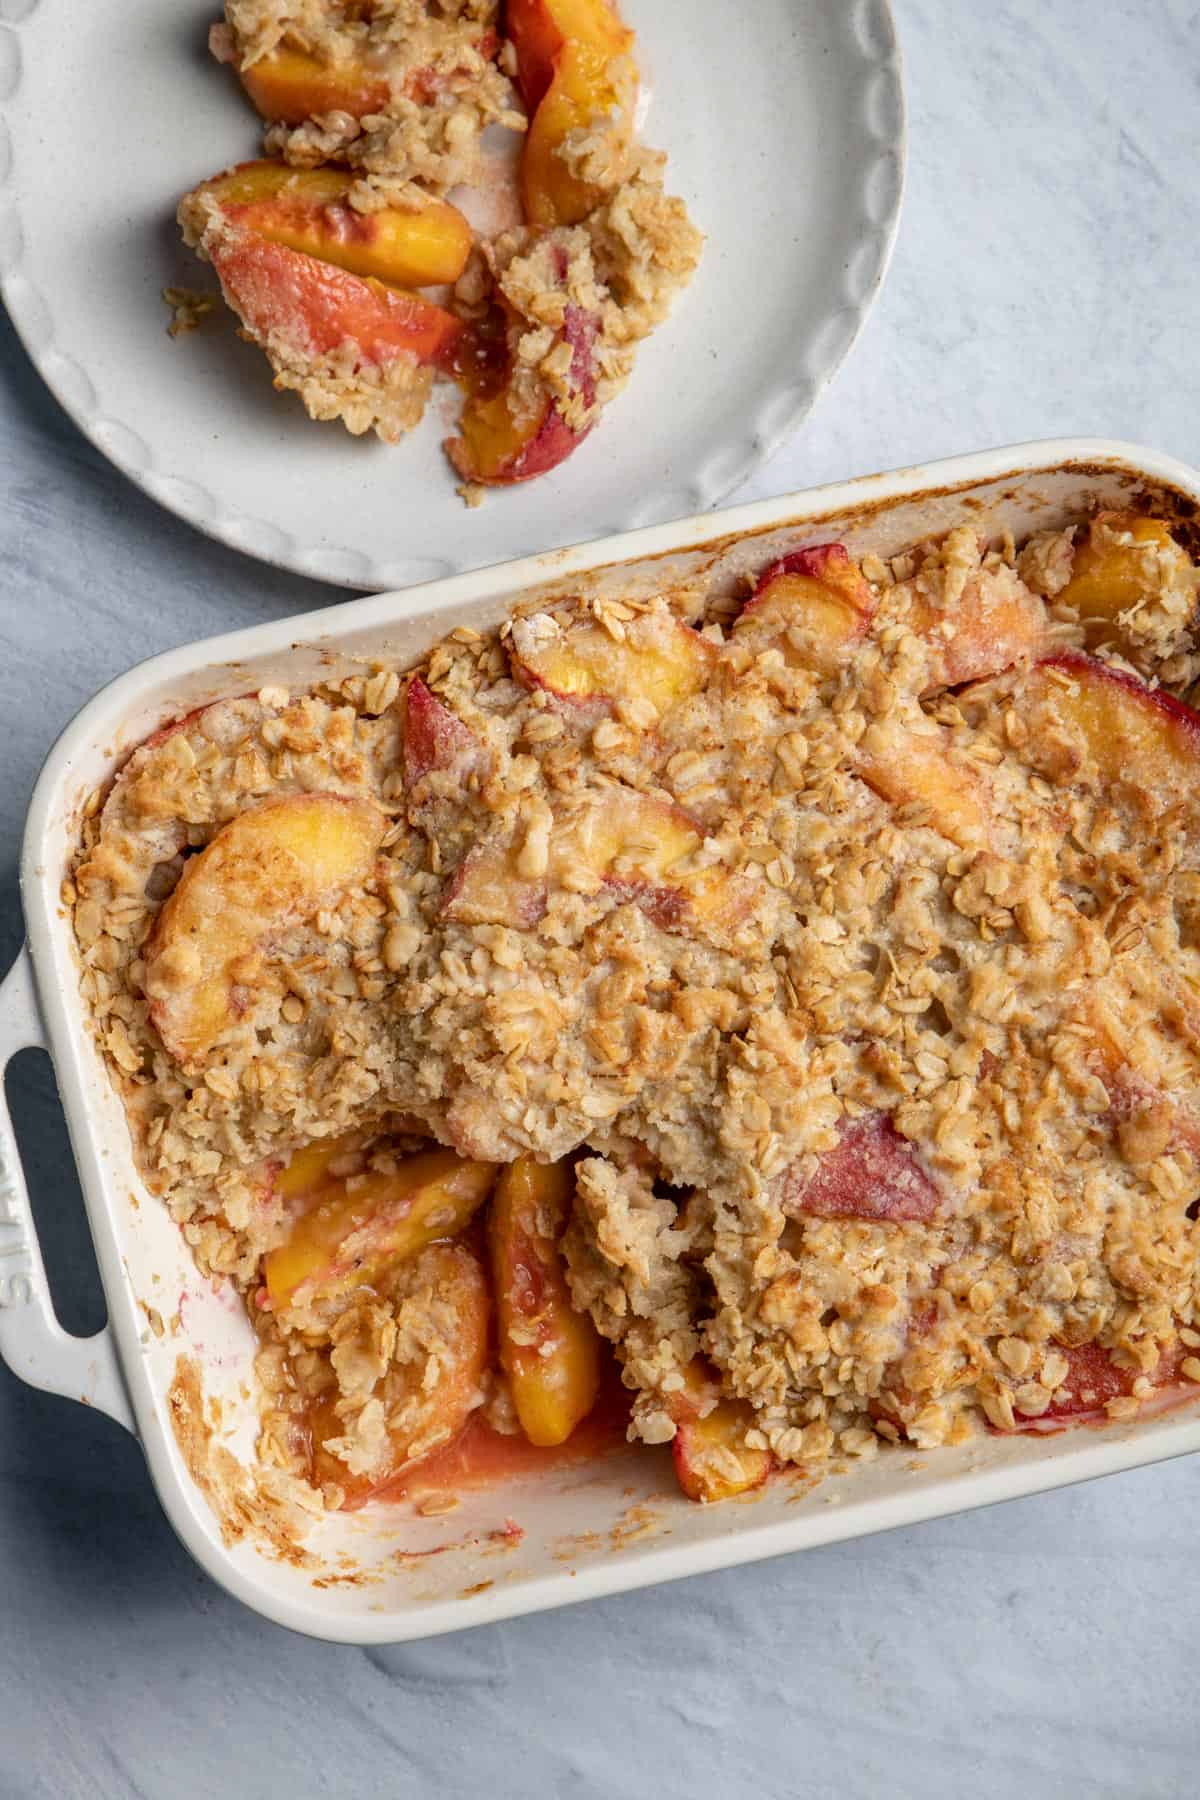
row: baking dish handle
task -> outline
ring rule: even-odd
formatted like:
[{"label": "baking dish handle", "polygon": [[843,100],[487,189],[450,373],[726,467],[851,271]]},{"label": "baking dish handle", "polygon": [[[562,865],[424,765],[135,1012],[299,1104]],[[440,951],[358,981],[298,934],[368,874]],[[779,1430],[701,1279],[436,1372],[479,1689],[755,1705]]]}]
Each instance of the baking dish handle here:
[{"label": "baking dish handle", "polygon": [[28,1191],[2,1080],[10,1058],[26,1047],[48,1048],[38,1006],[29,952],[26,945],[0,987],[0,1358],[17,1376],[34,1386],[99,1408],[132,1432],[137,1432],[109,1326],[84,1339],[65,1332],[55,1316],[29,1201]]}]

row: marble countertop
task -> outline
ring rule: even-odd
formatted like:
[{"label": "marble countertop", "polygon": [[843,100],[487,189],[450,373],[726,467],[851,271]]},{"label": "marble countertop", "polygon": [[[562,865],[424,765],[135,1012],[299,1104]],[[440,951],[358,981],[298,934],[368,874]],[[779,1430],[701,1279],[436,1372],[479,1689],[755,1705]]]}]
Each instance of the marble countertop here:
[{"label": "marble countertop", "polygon": [[[813,1795],[845,1800],[972,1795],[1170,1797],[1192,1791],[1200,1733],[1192,1687],[1200,1580],[1193,1544],[1200,1458],[861,1542],[407,1648],[360,1651],[301,1641],[245,1612],[196,1570],[161,1516],[136,1446],[106,1419],[24,1388],[0,1368],[0,1794],[13,1800],[209,1795],[223,1782],[242,1799],[372,1794]],[[1018,439],[1081,433],[1126,438],[1200,462],[1195,340],[1200,308],[1200,38],[1194,0],[1110,0],[1100,9],[1069,0],[897,0],[910,103],[911,155],[906,209],[891,277],[858,346],[804,429],[742,493],[742,499]],[[214,546],[146,501],[84,443],[41,386],[0,315],[0,967],[21,942],[16,866],[24,811],[39,761],[74,711],[108,678],[159,648],[340,598]],[[52,1081],[32,1052],[9,1075],[65,1324],[93,1330],[103,1317]]]}]

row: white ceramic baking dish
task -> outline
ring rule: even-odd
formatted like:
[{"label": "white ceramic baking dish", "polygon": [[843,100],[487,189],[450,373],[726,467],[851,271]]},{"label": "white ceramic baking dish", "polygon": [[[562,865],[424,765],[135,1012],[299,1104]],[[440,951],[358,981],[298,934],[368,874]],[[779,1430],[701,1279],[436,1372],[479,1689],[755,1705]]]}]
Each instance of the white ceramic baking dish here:
[{"label": "white ceramic baking dish", "polygon": [[[220,1584],[267,1617],[317,1637],[363,1643],[415,1638],[864,1534],[1200,1450],[1200,1406],[1190,1405],[1136,1424],[1043,1437],[982,1438],[957,1451],[890,1454],[812,1487],[782,1478],[749,1500],[701,1509],[678,1496],[663,1451],[636,1450],[466,1497],[456,1512],[429,1520],[389,1507],[313,1521],[301,1553],[229,1495],[238,1460],[249,1466],[254,1432],[250,1330],[235,1299],[200,1282],[180,1235],[137,1179],[122,1112],[86,1030],[60,887],[83,803],[136,743],[163,722],[206,701],[280,683],[297,688],[370,657],[412,660],[455,624],[493,625],[531,591],[656,585],[669,572],[721,584],[800,543],[841,536],[854,552],[890,552],[967,514],[983,533],[1044,527],[1093,502],[1148,504],[1191,522],[1200,509],[1200,474],[1165,457],[1103,440],[1019,446],[850,482],[336,607],[164,654],[115,681],[84,709],[51,752],[32,799],[21,867],[28,945],[0,990],[0,1070],[19,1047],[45,1045],[57,1072],[107,1300],[109,1325],[86,1341],[67,1336],[55,1322],[10,1121],[0,1106],[0,1356],[26,1381],[100,1407],[140,1437],[165,1512],[196,1559]],[[181,1355],[199,1365],[211,1429],[207,1470],[181,1450],[168,1397]]]}]

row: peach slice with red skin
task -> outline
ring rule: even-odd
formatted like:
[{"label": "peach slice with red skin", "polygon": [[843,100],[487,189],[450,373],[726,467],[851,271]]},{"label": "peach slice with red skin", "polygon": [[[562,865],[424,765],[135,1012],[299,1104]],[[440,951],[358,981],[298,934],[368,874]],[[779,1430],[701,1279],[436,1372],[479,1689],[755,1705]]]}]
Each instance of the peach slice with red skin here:
[{"label": "peach slice with red skin", "polygon": [[168,740],[193,725],[208,709],[207,705],[202,705],[184,714],[166,721],[143,741],[139,748],[144,749],[156,748]]},{"label": "peach slice with red skin", "polygon": [[448,454],[457,473],[470,483],[482,486],[514,486],[546,473],[563,463],[588,434],[572,430],[548,396],[535,421],[526,426],[515,422],[509,409],[506,394],[479,401],[469,400],[461,422],[462,436],[448,442]]},{"label": "peach slice with red skin", "polygon": [[1109,1400],[1130,1394],[1139,1370],[1123,1368],[1114,1361],[1111,1353],[1093,1342],[1060,1350],[1069,1364],[1069,1373],[1061,1386],[1055,1390],[1050,1407],[1037,1418],[1025,1419],[1018,1415],[1018,1429],[1047,1431],[1068,1423],[1097,1422],[1107,1417],[1104,1408]]},{"label": "peach slice with red skin", "polygon": [[514,674],[529,687],[542,689],[571,706],[606,712],[621,700],[648,700],[660,717],[705,686],[718,655],[714,645],[673,615],[641,614],[624,623],[620,640],[597,622],[585,618],[551,635],[537,636],[525,621],[518,621],[509,644]]},{"label": "peach slice with red skin", "polygon": [[489,1238],[501,1365],[508,1376],[517,1417],[529,1442],[542,1448],[564,1444],[595,1403],[600,1381],[600,1341],[592,1321],[573,1307],[558,1241],[567,1222],[574,1188],[569,1164],[544,1165],[524,1156],[501,1173],[489,1213]]},{"label": "peach slice with red skin", "polygon": [[490,1195],[496,1179],[495,1165],[469,1161],[450,1150],[423,1151],[402,1159],[392,1173],[370,1170],[349,1180],[318,1188],[306,1210],[295,1220],[287,1240],[263,1259],[269,1306],[278,1311],[305,1308],[339,1298],[361,1286],[371,1286],[398,1263],[411,1259],[433,1242],[459,1234]]},{"label": "peach slice with red skin", "polygon": [[746,916],[753,901],[749,885],[718,867],[680,870],[677,865],[696,856],[704,840],[692,817],[679,805],[662,797],[615,785],[595,804],[574,816],[556,839],[553,859],[562,871],[573,864],[595,872],[613,894],[637,903],[657,925],[668,930],[686,930],[693,926],[733,928]]},{"label": "peach slice with red skin", "polygon": [[1079,652],[1064,652],[1034,666],[1015,689],[1010,704],[1020,713],[1033,713],[1045,706],[1079,731],[1085,755],[1076,767],[1064,767],[1056,772],[1068,778],[1093,774],[1105,785],[1125,784],[1142,790],[1165,807],[1190,786],[1200,768],[1200,714],[1162,690],[1153,689],[1138,677]]},{"label": "peach slice with red skin", "polygon": [[441,199],[413,208],[392,206],[362,213],[349,202],[355,178],[348,172],[327,168],[297,170],[282,162],[259,160],[243,163],[200,185],[194,194],[216,205],[225,219],[273,242],[366,277],[404,288],[454,283],[461,274],[471,251],[471,228],[458,210]]},{"label": "peach slice with red skin", "polygon": [[1156,589],[1147,576],[1147,551],[1157,552],[1156,561],[1166,560],[1181,577],[1191,572],[1191,561],[1164,521],[1126,512],[1108,511],[1097,514],[1075,548],[1070,579],[1056,597],[1057,602],[1074,608],[1082,620],[1115,627],[1121,615],[1137,605]]},{"label": "peach slice with red skin", "polygon": [[186,863],[178,884],[161,909],[147,947],[145,985],[152,1020],[169,1052],[185,1066],[202,1061],[220,1035],[253,1005],[254,981],[277,933],[304,922],[371,878],[387,820],[369,800],[326,793],[284,795],[252,807],[221,828],[203,851]]},{"label": "peach slice with red skin", "polygon": [[920,1164],[914,1146],[897,1131],[889,1114],[874,1111],[842,1125],[837,1146],[820,1157],[816,1170],[806,1178],[793,1167],[783,1177],[781,1204],[788,1215],[832,1219],[853,1219],[876,1223],[929,1222],[941,1211],[940,1191]]},{"label": "peach slice with red skin", "polygon": [[839,541],[811,546],[785,556],[763,572],[753,594],[734,624],[734,635],[756,646],[779,648],[789,665],[829,675],[844,665],[869,628],[875,608],[875,598],[860,569]]},{"label": "peach slice with red skin", "polygon": [[[516,55],[519,82],[525,106],[531,117],[536,113],[554,78],[556,64],[564,48],[573,22],[566,19],[567,7],[552,0],[509,0],[505,18],[505,31]],[[581,15],[591,10],[588,0],[575,8]]]},{"label": "peach slice with red skin", "polygon": [[274,339],[304,357],[321,358],[349,344],[354,345],[363,364],[384,367],[400,358],[416,364],[448,365],[465,328],[460,320],[431,302],[373,279],[362,277],[244,229],[228,226],[205,235],[203,246],[219,278],[224,296],[251,336],[263,344]]},{"label": "peach slice with red skin", "polygon": [[421,677],[413,675],[406,690],[403,747],[405,779],[409,788],[415,788],[430,773],[454,773],[464,779],[488,760],[487,748],[466,725],[435,696]]},{"label": "peach slice with red skin", "polygon": [[711,1504],[756,1489],[765,1483],[775,1463],[769,1450],[749,1448],[745,1442],[746,1432],[754,1426],[755,1413],[747,1402],[723,1396],[717,1379],[702,1358],[696,1358],[684,1370],[684,1386],[667,1395],[665,1405],[676,1427],[672,1445],[674,1467],[681,1490],[692,1501]]},{"label": "peach slice with red skin", "polygon": [[[1112,1352],[1095,1341],[1075,1346],[1053,1345],[1053,1349],[1067,1359],[1068,1375],[1055,1391],[1047,1411],[1033,1418],[1016,1413],[1013,1433],[1053,1433],[1076,1425],[1109,1423],[1106,1404],[1113,1399],[1133,1396],[1134,1384],[1143,1373],[1139,1367],[1119,1364]],[[1180,1378],[1180,1365],[1192,1352],[1180,1346],[1160,1356],[1157,1368],[1148,1377],[1153,1392],[1140,1397],[1143,1405],[1154,1409],[1200,1396],[1200,1386]],[[1010,1435],[990,1421],[987,1429],[995,1435]]]},{"label": "peach slice with red skin", "polygon": [[[592,424],[579,428],[569,424],[549,390],[544,390],[531,406],[519,403],[509,378],[495,391],[488,385],[469,395],[460,422],[460,436],[447,440],[446,451],[454,468],[467,482],[485,486],[508,486],[530,480],[558,466],[586,439]],[[598,322],[575,303],[565,305],[561,338],[573,350],[567,385],[586,409],[595,404],[594,344]]]},{"label": "peach slice with red skin", "polygon": [[637,73],[632,54],[635,35],[623,25],[609,0],[508,0],[507,32],[516,54],[522,94],[531,117],[522,155],[521,184],[526,217],[532,225],[576,225],[598,206],[605,189],[571,172],[561,154],[568,138],[605,130],[611,135],[615,162],[630,138],[637,95]]},{"label": "peach slice with red skin", "polygon": [[346,1427],[336,1412],[333,1396],[321,1400],[311,1411],[312,1479],[317,1484],[336,1484],[342,1491],[341,1510],[356,1510],[428,1456],[446,1448],[458,1437],[481,1402],[490,1346],[490,1304],[485,1272],[478,1256],[464,1244],[436,1244],[426,1248],[414,1262],[413,1281],[429,1287],[441,1309],[452,1309],[454,1324],[431,1371],[430,1359],[392,1365],[378,1383],[373,1398],[381,1399],[390,1423],[384,1461],[365,1473],[352,1473],[332,1446],[344,1437]]},{"label": "peach slice with red skin", "polygon": [[[785,557],[766,570],[733,629],[752,643],[775,643],[790,664],[828,675],[843,667],[872,626],[877,600],[861,571],[840,542],[815,545]],[[988,571],[987,581],[971,578],[953,607],[943,611],[915,594],[909,612],[910,628],[929,642],[931,654],[927,686],[932,689],[994,674],[1022,659],[1035,657],[1045,640],[1046,620],[1043,605],[1009,570]]]}]

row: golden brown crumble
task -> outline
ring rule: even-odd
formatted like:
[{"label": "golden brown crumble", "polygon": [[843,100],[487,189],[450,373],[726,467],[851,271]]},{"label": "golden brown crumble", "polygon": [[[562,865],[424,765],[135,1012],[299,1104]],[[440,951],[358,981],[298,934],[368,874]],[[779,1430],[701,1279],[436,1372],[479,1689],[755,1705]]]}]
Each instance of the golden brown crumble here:
[{"label": "golden brown crumble", "polygon": [[[501,235],[486,250],[496,289],[520,327],[514,350],[513,393],[533,413],[548,390],[569,427],[578,433],[587,429],[630,379],[636,348],[666,317],[673,299],[696,271],[703,241],[681,202],[663,192],[664,157],[647,151],[612,196],[579,226],[546,231],[525,227]],[[572,353],[561,332],[569,305],[598,322],[592,350],[596,378],[592,399],[583,398],[572,381]]]},{"label": "golden brown crumble", "polygon": [[[1063,1416],[1063,1394],[1112,1418],[1130,1417],[1172,1377],[1200,1378],[1195,1221],[1200,1120],[1200,798],[1185,757],[1200,755],[1199,727],[1169,711],[1112,650],[1081,660],[1084,624],[1064,605],[1074,534],[990,548],[964,527],[884,564],[868,559],[870,617],[839,666],[819,673],[713,603],[691,589],[631,600],[562,601],[486,635],[460,629],[432,649],[413,682],[386,665],[303,695],[273,690],[215,704],[137,749],[89,814],[67,888],[95,1035],[126,1106],[141,1171],[181,1224],[202,1268],[231,1276],[259,1311],[260,1259],[287,1235],[287,1216],[265,1172],[313,1140],[360,1132],[348,1179],[431,1138],[475,1160],[575,1158],[576,1206],[563,1244],[575,1299],[617,1349],[645,1441],[674,1436],[673,1398],[699,1351],[755,1414],[750,1442],[793,1464],[875,1453],[881,1439],[928,1447]],[[182,1063],[158,1035],[147,988],[157,919],[191,857],[224,826],[273,798],[320,793],[371,802],[383,841],[371,878],[283,926],[239,978],[239,1002],[203,1056]],[[350,1473],[371,1464],[387,1370],[396,1407],[412,1403],[413,1372],[440,1355],[437,1293],[408,1272],[342,1296],[323,1312],[261,1315],[265,1459],[303,1474],[301,1415],[322,1394],[336,1399]],[[1085,710],[1088,693],[1134,705],[1132,750],[1115,774]],[[1029,629],[1023,654],[978,667],[1018,616]],[[1192,613],[1160,641],[1169,658],[1192,656]],[[489,1377],[477,1400],[511,1423],[510,1399]],[[1138,621],[1178,611],[1157,601],[1152,572]],[[416,706],[433,725],[437,755],[420,750]],[[1149,639],[1136,620],[1126,646],[1144,659]],[[945,684],[970,650],[974,677]]]}]

